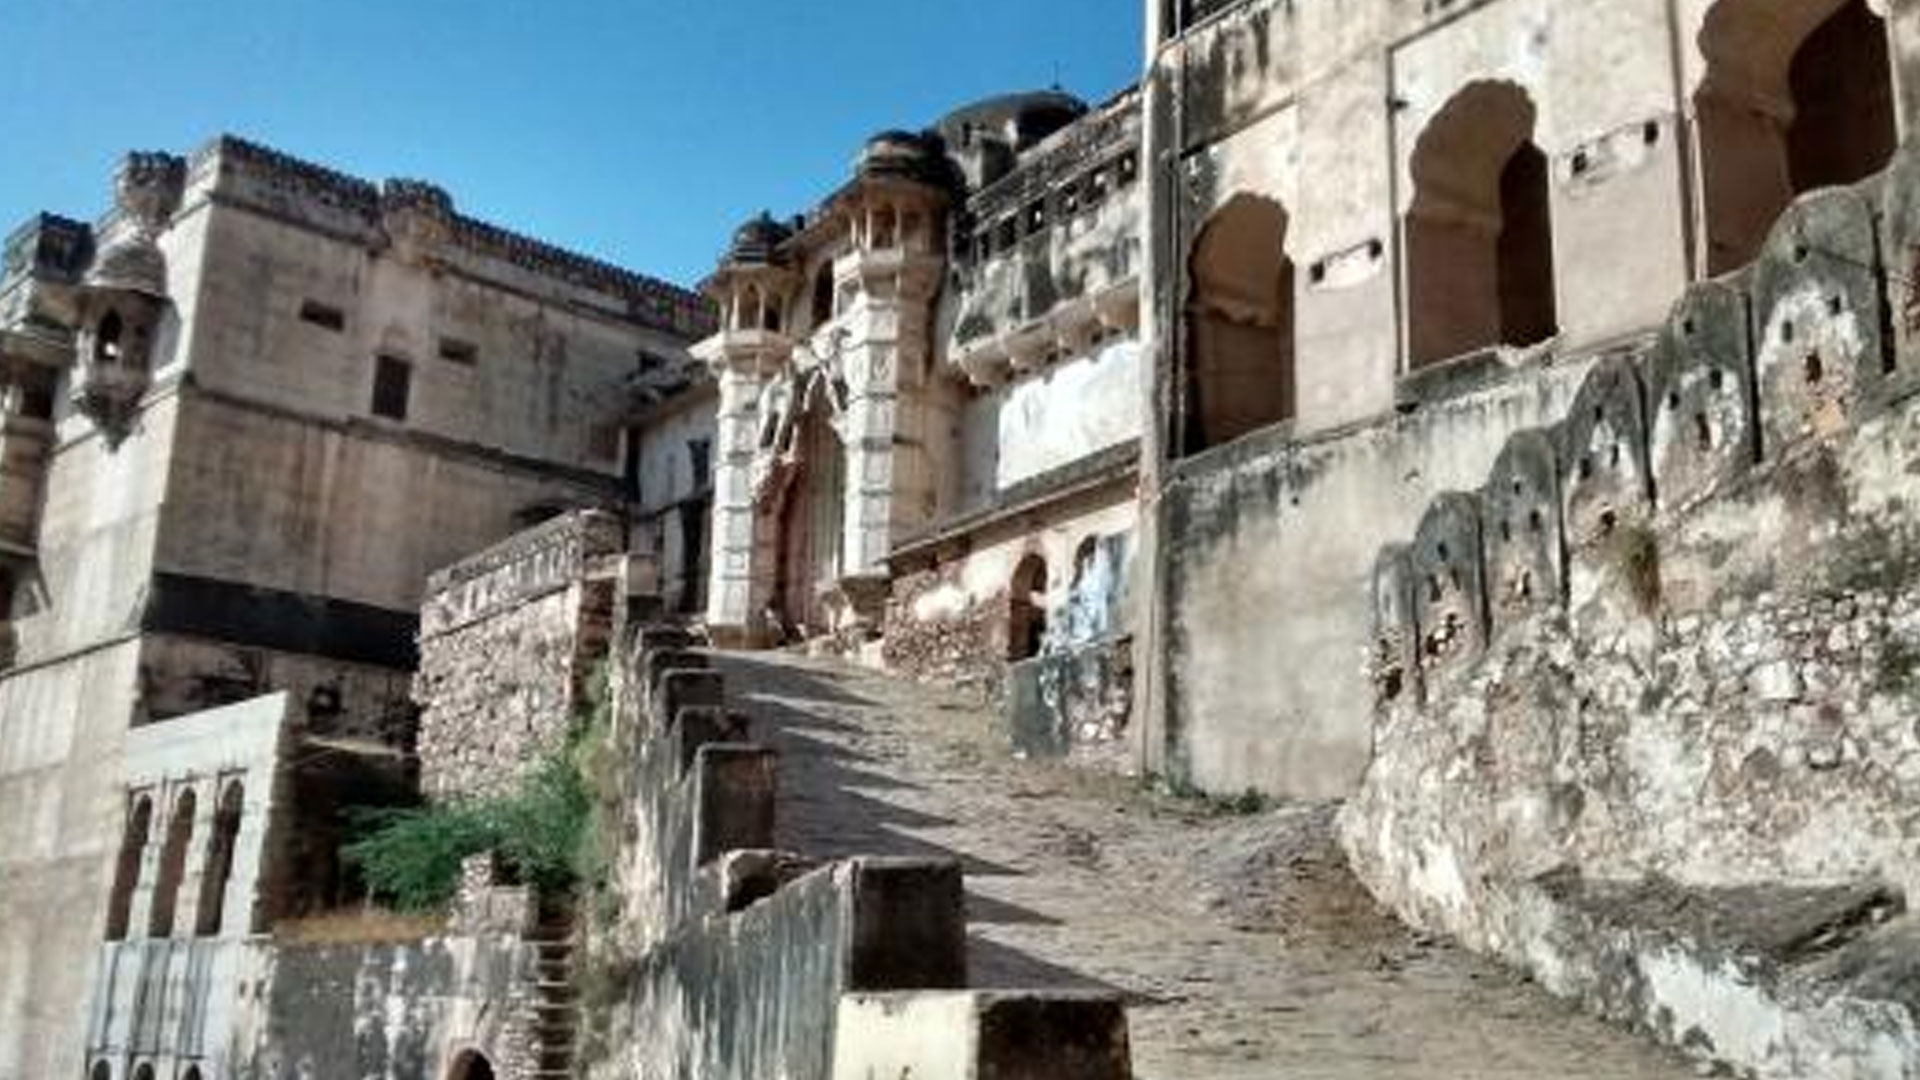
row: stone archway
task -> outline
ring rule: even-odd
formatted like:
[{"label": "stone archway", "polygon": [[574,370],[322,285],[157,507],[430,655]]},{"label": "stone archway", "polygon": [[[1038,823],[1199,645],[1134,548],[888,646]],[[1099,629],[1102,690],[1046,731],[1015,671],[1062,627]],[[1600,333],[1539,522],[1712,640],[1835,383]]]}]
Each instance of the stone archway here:
[{"label": "stone archway", "polygon": [[1558,329],[1548,160],[1534,141],[1536,109],[1525,89],[1507,82],[1474,82],[1461,90],[1436,114],[1417,141],[1410,166],[1415,193],[1404,222],[1409,302],[1408,365],[1416,369],[1498,345],[1525,346],[1553,337]]},{"label": "stone archway", "polygon": [[1296,412],[1294,267],[1285,250],[1288,216],[1278,202],[1242,193],[1231,198],[1210,217],[1193,244],[1189,262],[1190,288],[1187,310],[1187,405],[1184,443],[1188,453],[1198,452],[1292,417]]}]

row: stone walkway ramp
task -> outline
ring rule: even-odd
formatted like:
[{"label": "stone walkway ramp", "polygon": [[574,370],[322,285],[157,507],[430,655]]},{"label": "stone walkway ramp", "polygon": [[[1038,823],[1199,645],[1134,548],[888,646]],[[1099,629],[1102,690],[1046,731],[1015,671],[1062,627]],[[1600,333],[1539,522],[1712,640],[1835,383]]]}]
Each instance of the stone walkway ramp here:
[{"label": "stone walkway ramp", "polygon": [[1332,807],[1289,807],[1253,813],[1150,794],[1131,781],[1012,759],[993,736],[991,714],[953,694],[828,662],[777,655],[722,658],[735,708],[754,718],[755,736],[782,752],[781,843],[809,854],[946,855],[967,868],[972,929],[971,974],[975,986],[1110,987],[1129,996],[1135,1072],[1143,1080],[1666,1080],[1694,1075],[1690,1067],[1647,1043],[1588,1018],[1516,977],[1443,943],[1421,940],[1380,914],[1346,871],[1331,840]]}]

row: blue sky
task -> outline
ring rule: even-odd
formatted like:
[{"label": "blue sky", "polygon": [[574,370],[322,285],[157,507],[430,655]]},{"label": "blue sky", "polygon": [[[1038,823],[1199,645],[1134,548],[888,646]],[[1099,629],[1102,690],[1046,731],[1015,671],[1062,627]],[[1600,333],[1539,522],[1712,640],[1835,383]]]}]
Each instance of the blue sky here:
[{"label": "blue sky", "polygon": [[1141,61],[1139,0],[647,0],[531,3],[400,0],[0,0],[0,228],[43,209],[91,218],[105,206],[113,161],[128,148],[184,151],[225,130],[370,179],[416,176],[449,188],[462,211],[682,283],[705,274],[736,223],[765,206],[781,216],[803,209],[843,180],[863,138],[886,127],[924,127],[957,103],[1054,82],[1095,102],[1137,79]]}]

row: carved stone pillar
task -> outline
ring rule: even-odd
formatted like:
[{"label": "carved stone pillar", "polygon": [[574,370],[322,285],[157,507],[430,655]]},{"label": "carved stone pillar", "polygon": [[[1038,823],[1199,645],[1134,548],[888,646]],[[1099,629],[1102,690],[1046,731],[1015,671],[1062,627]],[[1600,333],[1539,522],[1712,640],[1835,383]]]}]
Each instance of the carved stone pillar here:
[{"label": "carved stone pillar", "polygon": [[760,550],[752,469],[758,444],[759,400],[766,380],[753,364],[728,364],[720,369],[717,441],[707,620],[712,634],[729,644],[744,644],[751,636],[770,585],[772,568]]}]

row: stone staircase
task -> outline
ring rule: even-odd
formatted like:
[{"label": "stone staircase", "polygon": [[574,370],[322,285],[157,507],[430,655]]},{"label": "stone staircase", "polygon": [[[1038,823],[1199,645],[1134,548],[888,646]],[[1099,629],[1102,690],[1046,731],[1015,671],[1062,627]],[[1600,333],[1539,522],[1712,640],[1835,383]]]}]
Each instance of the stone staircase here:
[{"label": "stone staircase", "polygon": [[533,1067],[529,1076],[543,1080],[562,1080],[572,1076],[580,1014],[577,990],[573,981],[575,940],[574,914],[570,901],[543,900],[537,924],[527,943],[536,950],[536,996],[532,1003]]}]

